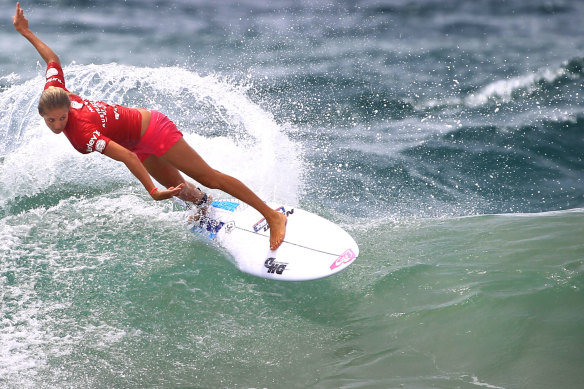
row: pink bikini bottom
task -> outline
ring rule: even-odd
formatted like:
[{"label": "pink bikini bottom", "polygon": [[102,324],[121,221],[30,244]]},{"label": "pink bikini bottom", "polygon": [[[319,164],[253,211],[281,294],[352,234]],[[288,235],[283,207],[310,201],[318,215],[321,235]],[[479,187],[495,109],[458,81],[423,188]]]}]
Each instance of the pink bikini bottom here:
[{"label": "pink bikini bottom", "polygon": [[144,161],[149,156],[153,154],[158,157],[164,155],[183,135],[176,127],[174,123],[165,115],[157,111],[152,110],[151,113],[151,118],[147,129],[137,145],[131,150],[139,156],[140,161]]}]

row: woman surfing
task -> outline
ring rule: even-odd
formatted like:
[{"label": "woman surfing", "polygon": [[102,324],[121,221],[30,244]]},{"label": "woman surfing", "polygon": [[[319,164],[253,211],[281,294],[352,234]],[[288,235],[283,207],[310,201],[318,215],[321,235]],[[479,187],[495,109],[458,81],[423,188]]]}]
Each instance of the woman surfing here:
[{"label": "woman surfing", "polygon": [[[84,99],[66,89],[64,76],[59,57],[41,40],[30,30],[23,11],[17,2],[13,24],[16,30],[32,44],[47,65],[45,86],[38,105],[38,111],[51,131],[57,134],[64,133],[75,149],[84,154],[96,151],[124,164],[142,184],[154,200],[164,200],[175,196],[203,207],[209,204],[208,196],[183,177],[182,172],[208,188],[221,190],[252,206],[264,216],[270,228],[270,250],[276,250],[284,240],[287,219],[285,215],[272,209],[239,180],[211,168],[185,140],[172,121],[160,112],[139,108],[132,108]],[[154,185],[151,176],[167,188],[161,190]]]}]

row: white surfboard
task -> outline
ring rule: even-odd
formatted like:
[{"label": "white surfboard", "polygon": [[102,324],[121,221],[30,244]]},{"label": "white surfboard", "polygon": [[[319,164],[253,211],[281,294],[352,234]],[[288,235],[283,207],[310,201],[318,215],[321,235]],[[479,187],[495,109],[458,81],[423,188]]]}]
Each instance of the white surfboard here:
[{"label": "white surfboard", "polygon": [[273,251],[269,249],[269,227],[261,214],[247,204],[229,201],[213,201],[205,216],[201,216],[194,212],[189,215],[187,225],[190,231],[215,241],[231,255],[239,269],[243,272],[264,278],[291,281],[311,280],[326,277],[344,270],[358,257],[359,249],[353,238],[339,226],[315,214],[293,207],[277,204],[267,204],[288,216],[285,240],[277,250]]}]

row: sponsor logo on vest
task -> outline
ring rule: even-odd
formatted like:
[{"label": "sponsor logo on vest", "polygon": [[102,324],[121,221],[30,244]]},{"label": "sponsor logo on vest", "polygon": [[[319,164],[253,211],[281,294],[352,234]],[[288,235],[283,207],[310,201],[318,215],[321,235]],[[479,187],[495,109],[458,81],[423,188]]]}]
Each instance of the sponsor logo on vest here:
[{"label": "sponsor logo on vest", "polygon": [[58,75],[58,70],[54,68],[48,68],[46,72],[46,77],[47,79],[54,76]]},{"label": "sponsor logo on vest", "polygon": [[46,82],[47,84],[52,82],[56,82],[55,81],[59,83],[60,84],[64,85],[62,81],[57,77],[50,77],[52,78],[47,78]]},{"label": "sponsor logo on vest", "polygon": [[92,135],[92,136],[87,145],[87,149],[86,150],[87,152],[91,152],[93,151],[93,147],[97,139],[97,137],[101,135],[99,131],[97,130],[95,130]]},{"label": "sponsor logo on vest", "polygon": [[95,146],[95,150],[101,153],[103,153],[104,150],[106,146],[106,142],[104,139],[100,139],[96,142]]},{"label": "sponsor logo on vest", "polygon": [[103,128],[106,128],[107,120],[107,107],[105,103],[97,101],[91,101],[85,100],[85,106],[86,104],[88,110],[92,112],[96,112],[99,115],[101,123]]}]

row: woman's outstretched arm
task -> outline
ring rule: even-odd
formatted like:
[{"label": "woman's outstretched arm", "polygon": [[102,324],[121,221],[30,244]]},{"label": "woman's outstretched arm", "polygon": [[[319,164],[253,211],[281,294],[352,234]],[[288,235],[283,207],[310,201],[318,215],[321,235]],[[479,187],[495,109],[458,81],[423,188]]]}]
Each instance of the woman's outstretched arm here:
[{"label": "woman's outstretched arm", "polygon": [[18,1],[16,4],[16,13],[13,17],[13,24],[16,30],[32,44],[43,59],[48,65],[51,62],[57,62],[60,66],[60,62],[59,58],[55,52],[35,35],[29,28],[28,24],[28,20],[25,18],[23,10],[20,8],[20,4]]},{"label": "woman's outstretched arm", "polygon": [[174,196],[178,196],[184,187],[183,182],[177,186],[159,190],[154,185],[148,172],[142,163],[138,158],[136,154],[113,141],[110,141],[106,147],[103,154],[113,159],[124,163],[133,175],[142,183],[144,187],[150,194],[153,199],[158,200],[168,199]]}]

